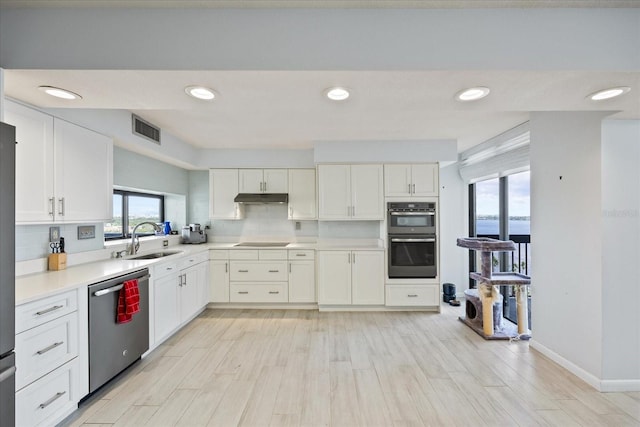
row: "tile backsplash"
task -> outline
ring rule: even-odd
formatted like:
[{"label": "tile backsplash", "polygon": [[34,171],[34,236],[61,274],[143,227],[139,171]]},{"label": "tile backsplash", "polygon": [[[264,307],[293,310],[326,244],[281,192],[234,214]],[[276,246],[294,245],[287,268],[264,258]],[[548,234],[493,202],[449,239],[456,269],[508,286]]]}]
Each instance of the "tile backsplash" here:
[{"label": "tile backsplash", "polygon": [[[23,261],[47,257],[51,251],[49,245],[49,227],[54,226],[51,224],[43,225],[18,225],[15,227],[16,241],[15,256],[17,261]],[[103,223],[84,223],[80,224],[56,224],[60,229],[60,236],[65,238],[65,252],[72,253],[77,253],[96,250],[104,248],[104,230]],[[90,225],[95,226],[95,238],[82,240],[78,240],[78,225]]]}]

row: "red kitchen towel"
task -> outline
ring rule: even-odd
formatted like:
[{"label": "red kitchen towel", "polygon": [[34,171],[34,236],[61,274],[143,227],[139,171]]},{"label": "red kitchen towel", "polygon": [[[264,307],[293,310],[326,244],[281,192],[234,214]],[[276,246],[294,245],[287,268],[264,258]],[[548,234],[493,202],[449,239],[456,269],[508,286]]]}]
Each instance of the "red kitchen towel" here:
[{"label": "red kitchen towel", "polygon": [[116,323],[126,323],[132,320],[133,315],[139,312],[139,292],[137,279],[132,279],[134,280],[125,281],[122,288],[119,293]]}]

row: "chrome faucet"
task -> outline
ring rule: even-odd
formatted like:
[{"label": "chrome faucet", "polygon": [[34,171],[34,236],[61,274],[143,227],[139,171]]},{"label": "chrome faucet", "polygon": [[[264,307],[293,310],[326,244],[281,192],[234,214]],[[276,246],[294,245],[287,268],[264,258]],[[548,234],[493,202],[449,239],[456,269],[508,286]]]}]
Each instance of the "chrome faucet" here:
[{"label": "chrome faucet", "polygon": [[136,254],[138,250],[140,245],[138,236],[136,234],[137,229],[142,225],[152,225],[155,231],[158,232],[162,231],[161,227],[155,223],[149,222],[141,222],[135,226],[132,232],[132,238],[131,243],[127,249],[127,254],[132,255]]}]

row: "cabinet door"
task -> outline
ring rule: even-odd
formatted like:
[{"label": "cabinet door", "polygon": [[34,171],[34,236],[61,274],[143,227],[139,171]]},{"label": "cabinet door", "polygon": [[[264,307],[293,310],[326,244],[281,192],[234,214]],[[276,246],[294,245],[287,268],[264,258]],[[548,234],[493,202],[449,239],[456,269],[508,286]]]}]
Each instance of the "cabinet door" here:
[{"label": "cabinet door", "polygon": [[352,217],[355,219],[380,220],[384,219],[383,173],[382,165],[351,165],[351,172]]},{"label": "cabinet door", "polygon": [[229,302],[229,260],[211,260],[210,265],[211,299],[211,302]]},{"label": "cabinet door", "polygon": [[262,193],[264,184],[263,173],[263,169],[238,169],[239,182],[238,193]]},{"label": "cabinet door", "polygon": [[198,267],[195,266],[181,271],[178,281],[180,296],[180,321],[181,323],[191,318],[200,308],[199,299],[198,276]]},{"label": "cabinet door", "polygon": [[197,277],[198,299],[197,309],[199,310],[206,306],[210,302],[211,298],[210,293],[211,287],[209,283],[209,262],[202,262],[196,266],[197,270]]},{"label": "cabinet door", "polygon": [[210,193],[210,217],[213,219],[239,219],[241,216],[238,209],[237,204],[233,201],[238,193],[238,181],[239,183],[238,169],[211,169],[209,173]]},{"label": "cabinet door", "polygon": [[156,343],[160,342],[179,326],[180,322],[180,306],[178,280],[178,275],[173,273],[154,280],[154,331]]},{"label": "cabinet door", "polygon": [[384,180],[385,196],[390,197],[397,197],[395,196],[405,197],[411,195],[411,165],[401,164],[393,165],[384,165]]},{"label": "cabinet door", "polygon": [[297,261],[295,262],[289,262],[289,302],[294,303],[311,303],[316,302],[315,269],[315,265],[314,261]]},{"label": "cabinet door", "polygon": [[316,174],[315,169],[289,169],[289,209],[288,218],[295,220],[315,219],[317,217],[316,210]]},{"label": "cabinet door", "polygon": [[439,192],[439,168],[438,164],[413,164],[412,169],[413,195],[416,196],[438,196]]},{"label": "cabinet door", "polygon": [[318,251],[318,303],[330,305],[337,304],[351,304],[351,251]]},{"label": "cabinet door", "polygon": [[384,251],[354,251],[352,254],[352,303],[355,305],[382,305],[385,303],[384,274]]},{"label": "cabinet door", "polygon": [[340,219],[350,219],[351,201],[351,177],[349,165],[318,165],[318,179],[319,219],[333,220]]},{"label": "cabinet door", "polygon": [[288,173],[287,169],[265,169],[263,172],[264,179],[264,183],[263,192],[270,193],[288,193]]},{"label": "cabinet door", "polygon": [[68,122],[55,119],[54,124],[54,155],[56,210],[56,219],[62,221],[96,221],[111,220],[113,216],[112,204],[113,182],[113,148],[111,139],[103,135]]},{"label": "cabinet door", "polygon": [[6,100],[6,107],[4,121],[16,127],[16,171],[15,190],[16,223],[43,222],[50,222],[54,219],[53,156],[53,117],[37,111]]}]

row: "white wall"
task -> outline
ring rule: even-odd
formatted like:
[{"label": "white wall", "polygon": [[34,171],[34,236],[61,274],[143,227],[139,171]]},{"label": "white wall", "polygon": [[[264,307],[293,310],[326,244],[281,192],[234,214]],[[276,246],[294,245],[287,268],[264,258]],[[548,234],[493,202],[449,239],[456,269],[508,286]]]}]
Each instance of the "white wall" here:
[{"label": "white wall", "polygon": [[442,283],[455,283],[457,293],[461,293],[468,288],[469,283],[468,274],[468,250],[456,246],[456,238],[468,236],[468,215],[467,186],[462,180],[458,171],[458,165],[455,163],[440,169],[440,195],[439,199],[440,223],[440,275]]},{"label": "white wall", "polygon": [[635,379],[640,384],[640,280],[638,276],[638,267],[640,263],[640,121],[625,120],[604,120],[602,130],[602,239],[603,267],[602,276],[603,334],[603,360],[602,377],[606,380],[626,380]]},{"label": "white wall", "polygon": [[457,142],[453,140],[425,140],[423,141],[347,141],[315,142],[313,153],[315,163],[363,163],[367,162],[374,163],[422,163],[446,161],[457,161]]},{"label": "white wall", "polygon": [[601,151],[601,127],[602,113],[584,112],[533,112],[531,116],[531,246],[535,259],[531,269],[532,319],[534,326],[532,346],[553,354],[590,376],[593,383],[602,377],[602,345],[603,335],[602,290]]}]

